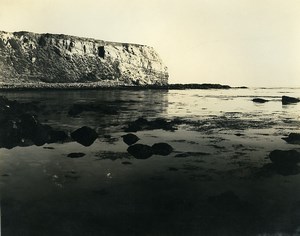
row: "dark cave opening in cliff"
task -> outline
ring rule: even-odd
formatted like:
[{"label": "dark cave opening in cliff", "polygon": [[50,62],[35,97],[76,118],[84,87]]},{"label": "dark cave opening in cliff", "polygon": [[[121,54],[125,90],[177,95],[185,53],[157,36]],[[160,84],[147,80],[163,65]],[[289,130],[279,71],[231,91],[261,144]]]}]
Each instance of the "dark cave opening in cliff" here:
[{"label": "dark cave opening in cliff", "polygon": [[99,46],[98,49],[98,55],[99,57],[104,59],[105,53],[105,51],[104,46]]}]

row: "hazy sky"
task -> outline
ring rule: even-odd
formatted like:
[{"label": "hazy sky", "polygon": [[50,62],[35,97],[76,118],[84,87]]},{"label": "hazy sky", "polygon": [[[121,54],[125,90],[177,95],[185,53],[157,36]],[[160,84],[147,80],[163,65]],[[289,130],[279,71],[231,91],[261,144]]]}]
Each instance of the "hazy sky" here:
[{"label": "hazy sky", "polygon": [[300,86],[300,1],[294,0],[0,0],[0,30],[9,31],[18,31],[23,30],[37,32],[61,33],[96,38],[105,40],[145,44],[155,47],[169,69],[171,83],[219,83],[237,86]]}]

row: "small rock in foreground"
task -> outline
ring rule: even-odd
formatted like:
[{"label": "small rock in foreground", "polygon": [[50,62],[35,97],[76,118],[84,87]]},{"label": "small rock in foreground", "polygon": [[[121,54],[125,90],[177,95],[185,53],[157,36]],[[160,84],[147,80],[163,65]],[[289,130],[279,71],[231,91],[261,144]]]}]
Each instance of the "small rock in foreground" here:
[{"label": "small rock in foreground", "polygon": [[127,150],[129,154],[130,154],[136,158],[139,159],[146,159],[152,156],[153,155],[153,151],[151,147],[147,145],[141,144],[134,144],[136,145],[129,146]]},{"label": "small rock in foreground", "polygon": [[128,144],[126,145],[131,145],[137,142],[139,139],[136,135],[130,133],[122,136],[124,143]]},{"label": "small rock in foreground", "polygon": [[300,144],[300,133],[290,133],[288,137],[281,138],[284,140],[288,143],[293,144]]},{"label": "small rock in foreground", "polygon": [[173,147],[166,143],[154,143],[156,144],[152,145],[152,149],[154,154],[165,156],[169,155],[173,150]]},{"label": "small rock in foreground", "polygon": [[132,165],[132,162],[126,161],[122,162],[123,165]]},{"label": "small rock in foreground", "polygon": [[288,151],[282,150],[273,150],[269,155],[271,161],[272,161],[274,165],[276,165],[280,167],[292,167],[298,165],[296,164],[300,162],[300,153],[295,150],[286,150]]},{"label": "small rock in foreground", "polygon": [[67,155],[67,157],[74,158],[79,158],[85,156],[85,154],[83,153],[71,153]]},{"label": "small rock in foreground", "polygon": [[76,141],[84,146],[89,146],[93,144],[96,139],[97,139],[98,135],[96,132],[96,131],[89,127],[85,126],[81,128],[80,128],[73,132],[71,134],[72,139]]}]

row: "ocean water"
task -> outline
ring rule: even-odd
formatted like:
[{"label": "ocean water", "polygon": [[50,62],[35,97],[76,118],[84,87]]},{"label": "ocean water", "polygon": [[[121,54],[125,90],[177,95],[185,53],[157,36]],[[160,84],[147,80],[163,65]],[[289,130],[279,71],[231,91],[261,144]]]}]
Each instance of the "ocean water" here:
[{"label": "ocean water", "polygon": [[[296,173],[278,173],[269,167],[271,162],[268,156],[271,151],[276,149],[300,151],[300,145],[286,143],[282,138],[293,132],[300,132],[300,104],[281,105],[281,95],[300,97],[300,88],[251,88],[247,89],[212,90],[144,90],[140,91],[112,90],[54,91],[1,91],[0,95],[21,102],[35,101],[45,108],[37,114],[39,122],[67,132],[71,132],[83,126],[93,127],[100,136],[89,148],[74,142],[48,144],[41,146],[15,147],[11,149],[0,148],[0,189],[2,224],[2,235],[9,235],[273,235],[277,234],[296,235],[300,230],[300,175]],[[127,146],[120,137],[125,134],[124,126],[142,116],[150,121],[160,117],[170,121],[177,121],[175,131],[168,131],[160,129],[139,131],[135,133],[140,139],[138,143],[151,145],[160,142],[166,142],[175,149],[169,156],[154,155],[147,159],[137,159],[127,153]],[[117,114],[104,114],[100,112],[84,112],[75,117],[68,116],[68,110],[75,103],[86,104],[96,103],[111,106],[117,110]],[[74,159],[66,156],[74,151],[87,154],[83,157]],[[251,102],[256,96],[270,101],[263,104]]]}]

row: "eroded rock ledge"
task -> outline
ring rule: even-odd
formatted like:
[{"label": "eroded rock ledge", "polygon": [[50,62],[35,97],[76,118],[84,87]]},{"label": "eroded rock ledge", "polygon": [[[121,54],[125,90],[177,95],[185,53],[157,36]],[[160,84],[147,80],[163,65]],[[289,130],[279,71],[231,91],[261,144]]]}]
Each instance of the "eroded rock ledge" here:
[{"label": "eroded rock ledge", "polygon": [[166,85],[168,82],[168,74],[167,69],[158,55],[153,48],[149,46],[134,44],[109,42],[87,38],[82,38],[73,36],[52,34],[39,34],[27,32],[17,32],[11,33],[0,31],[0,87],[10,87],[14,85],[19,88],[23,87],[40,88],[47,87],[47,84],[54,84],[54,87],[60,87],[60,83],[71,84],[75,84],[84,87],[85,82],[90,84],[88,86],[96,86],[100,87],[104,86],[135,85]]}]

